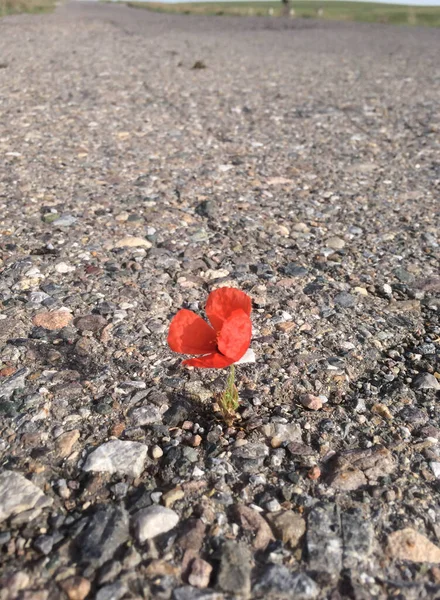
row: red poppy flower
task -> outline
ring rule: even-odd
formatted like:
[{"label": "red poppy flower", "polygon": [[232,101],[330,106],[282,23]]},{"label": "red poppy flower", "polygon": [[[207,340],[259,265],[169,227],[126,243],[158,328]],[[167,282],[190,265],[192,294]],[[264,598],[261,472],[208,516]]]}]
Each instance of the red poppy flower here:
[{"label": "red poppy flower", "polygon": [[208,368],[224,368],[240,360],[248,349],[251,341],[252,327],[250,318],[251,308],[251,298],[242,291],[232,288],[221,288],[210,293],[206,307],[206,313],[212,326],[192,311],[185,309],[180,310],[171,321],[168,337],[168,342],[170,349],[178,353],[198,355],[201,357],[184,360],[183,364],[195,367]]}]

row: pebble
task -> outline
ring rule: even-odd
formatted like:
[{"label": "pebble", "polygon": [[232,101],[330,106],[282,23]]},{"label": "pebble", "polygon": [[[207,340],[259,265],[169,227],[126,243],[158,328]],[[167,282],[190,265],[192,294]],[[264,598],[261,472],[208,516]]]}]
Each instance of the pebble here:
[{"label": "pebble", "polygon": [[35,508],[34,516],[38,515],[42,508],[48,507],[52,505],[53,499],[47,496],[35,485],[19,473],[12,471],[4,470],[0,475],[0,523],[10,517]]},{"label": "pebble", "polygon": [[69,227],[76,223],[77,219],[77,218],[71,215],[64,215],[54,220],[52,223],[55,227]]},{"label": "pebble", "polygon": [[71,430],[60,435],[56,438],[55,443],[55,448],[57,453],[60,458],[64,458],[70,455],[73,447],[80,437],[80,430]]},{"label": "pebble", "polygon": [[164,493],[162,497],[164,505],[168,508],[172,506],[176,501],[180,500],[185,497],[185,493],[184,492],[181,488],[177,487],[173,489],[168,491],[169,492]]},{"label": "pebble", "polygon": [[161,447],[157,445],[154,445],[151,450],[151,454],[152,458],[157,459],[161,458],[162,457],[164,453]]},{"label": "pebble", "polygon": [[112,474],[127,475],[135,478],[140,476],[143,471],[148,449],[147,445],[137,442],[116,440],[112,440],[103,444],[89,454],[83,467],[83,471],[106,472]]},{"label": "pebble", "polygon": [[65,310],[61,310],[49,312],[49,311],[37,313],[33,319],[33,324],[38,327],[41,327],[48,330],[58,330],[68,326],[72,322],[73,318],[71,313]]},{"label": "pebble", "polygon": [[345,247],[345,241],[341,238],[337,236],[332,236],[334,237],[331,237],[326,240],[326,244],[329,248],[337,250],[342,249]]},{"label": "pebble", "polygon": [[324,575],[328,582],[336,581],[342,568],[342,542],[339,529],[339,518],[336,505],[329,503],[313,508],[308,516],[307,523],[306,543],[310,570],[319,572]]},{"label": "pebble", "polygon": [[440,462],[436,462],[434,461],[430,463],[431,468],[434,474],[437,479],[440,479]]},{"label": "pebble", "polygon": [[179,521],[179,516],[175,511],[158,505],[154,505],[141,510],[136,513],[133,518],[135,532],[138,542],[141,543],[154,538],[171,530],[176,526]]},{"label": "pebble", "polygon": [[162,415],[161,411],[156,405],[151,404],[149,405],[133,409],[129,414],[134,426],[138,427],[162,422]]},{"label": "pebble", "polygon": [[344,308],[351,308],[355,306],[357,302],[356,297],[346,292],[341,292],[334,297],[334,303]]},{"label": "pebble", "polygon": [[304,518],[290,510],[286,510],[276,514],[268,515],[268,519],[277,538],[287,545],[293,548],[297,547],[306,530],[306,524]]},{"label": "pebble", "polygon": [[432,374],[428,373],[420,373],[413,382],[414,389],[419,390],[425,390],[425,389],[429,390],[431,389],[436,390],[440,390],[440,382]]},{"label": "pebble", "polygon": [[440,563],[440,548],[432,543],[429,539],[415,530],[409,527],[390,534],[387,541],[387,549],[388,553],[392,558],[400,560],[406,560],[411,562],[436,563]]},{"label": "pebble", "polygon": [[205,588],[209,586],[210,579],[212,571],[212,566],[206,561],[200,558],[196,557],[191,563],[190,567],[190,571],[188,576],[188,580],[189,584],[198,588]]},{"label": "pebble", "polygon": [[100,315],[90,314],[82,317],[78,317],[74,322],[75,327],[80,331],[88,331],[96,333],[100,331],[108,324],[106,319]]},{"label": "pebble", "polygon": [[269,543],[274,540],[274,536],[270,527],[266,520],[255,510],[249,507],[242,505],[236,505],[234,508],[237,518],[242,528],[247,531],[251,531],[255,534],[252,542],[253,546],[256,550],[265,550]]},{"label": "pebble", "polygon": [[316,411],[321,409],[323,405],[322,399],[320,397],[312,395],[313,394],[305,394],[300,396],[299,400],[302,405],[310,410]]},{"label": "pebble", "polygon": [[55,270],[57,273],[64,274],[75,271],[76,267],[67,263],[63,262],[62,262],[55,265]]},{"label": "pebble", "polygon": [[111,584],[104,586],[97,591],[95,598],[95,600],[119,600],[126,594],[128,590],[126,584],[120,581],[118,581]]},{"label": "pebble", "polygon": [[248,547],[244,544],[232,541],[227,541],[222,545],[220,563],[218,574],[217,583],[222,591],[236,595],[243,598],[249,598],[251,589],[251,556]]},{"label": "pebble", "polygon": [[297,573],[293,572],[284,565],[270,565],[264,569],[263,573],[259,576],[253,591],[260,597],[270,600],[314,600],[319,596],[320,588],[306,573]]},{"label": "pebble", "polygon": [[116,248],[120,248],[131,247],[129,248],[142,247],[148,249],[152,248],[152,243],[146,239],[140,237],[128,236],[118,241],[113,247]]},{"label": "pebble", "polygon": [[91,517],[87,519],[87,523],[78,536],[75,541],[76,548],[79,556],[79,563],[85,563],[98,568],[114,557],[115,552],[130,539],[129,524],[129,519],[128,514],[124,508],[120,506],[107,505],[97,509]]}]

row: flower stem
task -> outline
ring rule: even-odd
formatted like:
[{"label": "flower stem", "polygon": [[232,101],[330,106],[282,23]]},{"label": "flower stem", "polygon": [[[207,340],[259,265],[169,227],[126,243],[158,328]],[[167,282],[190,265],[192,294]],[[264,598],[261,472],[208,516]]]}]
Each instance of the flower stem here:
[{"label": "flower stem", "polygon": [[225,390],[221,395],[218,402],[225,422],[230,426],[235,419],[237,410],[239,405],[239,397],[237,388],[235,384],[235,366],[231,365],[226,384]]}]

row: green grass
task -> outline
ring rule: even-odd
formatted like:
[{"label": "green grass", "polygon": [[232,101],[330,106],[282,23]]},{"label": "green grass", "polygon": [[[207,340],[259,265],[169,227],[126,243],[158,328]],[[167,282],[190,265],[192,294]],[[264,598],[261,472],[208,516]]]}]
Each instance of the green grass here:
[{"label": "green grass", "polygon": [[[304,0],[298,1],[292,0],[290,7],[295,13],[290,17],[315,18],[344,21],[356,21],[402,25],[423,25],[440,27],[440,7],[434,6],[410,6],[387,4],[326,0]],[[128,2],[129,7],[144,8],[159,12],[208,15],[243,15],[266,16],[270,14],[277,17],[282,15],[283,8],[281,1],[257,2],[202,2],[167,4],[159,2]]]},{"label": "green grass", "polygon": [[16,14],[25,12],[34,13],[48,12],[54,8],[56,0],[0,0],[0,17],[12,14]]}]

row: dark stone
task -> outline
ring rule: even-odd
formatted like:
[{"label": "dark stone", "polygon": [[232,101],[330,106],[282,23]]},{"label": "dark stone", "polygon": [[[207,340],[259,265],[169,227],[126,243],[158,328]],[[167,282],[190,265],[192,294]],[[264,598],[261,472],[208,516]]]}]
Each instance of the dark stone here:
[{"label": "dark stone", "polygon": [[163,418],[164,423],[170,427],[175,427],[187,420],[189,415],[189,411],[186,405],[180,402],[175,402],[177,403],[172,404],[168,410],[164,413]]},{"label": "dark stone", "polygon": [[285,275],[289,277],[304,277],[308,274],[308,270],[304,267],[293,262],[286,264],[282,269],[282,270],[284,274]]},{"label": "dark stone", "polygon": [[52,536],[48,535],[41,535],[36,538],[33,545],[35,549],[36,549],[43,554],[47,556],[52,550],[54,544],[54,540]]},{"label": "dark stone", "polygon": [[265,444],[255,443],[256,444],[251,443],[239,447],[233,450],[232,455],[232,460],[239,471],[246,473],[256,473],[263,465],[265,457],[269,455],[269,449]]},{"label": "dark stone", "polygon": [[103,316],[95,314],[91,314],[75,319],[74,324],[77,329],[81,331],[85,331],[98,332],[102,330],[107,324],[107,320]]},{"label": "dark stone", "polygon": [[428,420],[428,416],[426,412],[422,410],[415,407],[410,407],[408,406],[399,411],[398,416],[406,423],[413,425],[421,425],[425,424]]},{"label": "dark stone", "polygon": [[192,586],[184,586],[173,590],[172,600],[223,600],[223,595],[219,595],[219,593],[208,589],[198,590]]},{"label": "dark stone", "polygon": [[122,545],[130,538],[128,514],[124,508],[115,506],[105,506],[97,510],[88,521],[86,525],[76,540],[76,547],[79,558],[78,562],[90,564],[95,568],[101,567],[104,563],[113,558],[116,551]]}]

